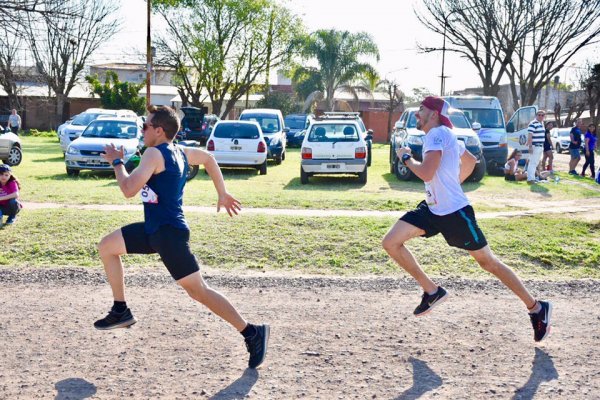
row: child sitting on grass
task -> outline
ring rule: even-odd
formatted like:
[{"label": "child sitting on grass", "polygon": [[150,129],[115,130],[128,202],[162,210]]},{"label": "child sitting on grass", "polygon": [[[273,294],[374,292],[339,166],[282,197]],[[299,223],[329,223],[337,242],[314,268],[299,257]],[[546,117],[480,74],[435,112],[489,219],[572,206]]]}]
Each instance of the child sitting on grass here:
[{"label": "child sitting on grass", "polygon": [[6,164],[0,164],[0,227],[3,223],[3,216],[7,215],[8,217],[6,221],[7,226],[15,222],[16,216],[22,207],[19,201],[19,195],[20,183],[12,173],[10,166]]}]

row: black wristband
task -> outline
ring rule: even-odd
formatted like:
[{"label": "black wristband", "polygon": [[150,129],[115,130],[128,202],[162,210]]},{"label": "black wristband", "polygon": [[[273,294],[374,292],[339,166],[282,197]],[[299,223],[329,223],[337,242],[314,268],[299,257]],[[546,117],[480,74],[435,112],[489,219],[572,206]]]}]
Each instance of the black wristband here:
[{"label": "black wristband", "polygon": [[116,159],[112,161],[112,166],[115,167],[119,165],[123,164],[123,160],[119,158]]},{"label": "black wristband", "polygon": [[406,165],[406,161],[413,157],[411,156],[413,155],[406,153],[404,154],[403,154],[400,160],[403,165]]}]

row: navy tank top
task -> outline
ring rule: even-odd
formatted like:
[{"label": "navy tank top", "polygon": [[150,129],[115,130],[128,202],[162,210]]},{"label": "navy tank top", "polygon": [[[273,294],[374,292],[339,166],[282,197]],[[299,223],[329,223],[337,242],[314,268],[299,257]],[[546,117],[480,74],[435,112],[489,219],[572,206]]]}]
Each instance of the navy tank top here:
[{"label": "navy tank top", "polygon": [[141,197],[144,205],[145,227],[146,234],[153,234],[163,225],[170,225],[176,228],[181,229],[189,230],[189,227],[185,219],[182,208],[183,202],[183,192],[189,167],[186,155],[180,147],[172,143],[163,143],[155,147],[159,150],[164,158],[165,170],[158,174],[153,175],[148,181],[141,191]]}]

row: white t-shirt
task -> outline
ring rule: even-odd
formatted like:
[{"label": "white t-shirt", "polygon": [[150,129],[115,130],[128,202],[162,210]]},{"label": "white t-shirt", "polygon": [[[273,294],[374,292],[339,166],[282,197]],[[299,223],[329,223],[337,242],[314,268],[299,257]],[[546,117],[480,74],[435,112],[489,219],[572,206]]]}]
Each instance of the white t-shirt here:
[{"label": "white t-shirt", "polygon": [[441,162],[431,181],[425,182],[426,200],[429,208],[433,214],[443,216],[454,212],[470,204],[460,185],[460,158],[466,149],[463,142],[458,140],[456,136],[450,129],[442,125],[441,126],[433,128],[425,135],[423,147],[423,155],[429,151],[442,150]]}]

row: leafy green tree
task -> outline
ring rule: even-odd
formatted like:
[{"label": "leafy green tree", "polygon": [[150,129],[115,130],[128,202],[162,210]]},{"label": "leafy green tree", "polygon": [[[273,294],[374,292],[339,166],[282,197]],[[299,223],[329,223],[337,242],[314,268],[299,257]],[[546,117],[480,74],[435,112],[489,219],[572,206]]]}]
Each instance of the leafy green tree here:
[{"label": "leafy green tree", "polygon": [[274,0],[159,0],[154,3],[157,11],[163,16],[169,27],[167,35],[157,41],[158,58],[162,64],[174,66],[184,84],[188,79],[189,84],[181,86],[180,93],[189,94],[191,99],[202,99],[202,92],[207,93],[214,113],[226,116],[239,100],[258,83],[267,80],[271,70],[287,66],[293,55],[303,27],[300,19]]},{"label": "leafy green tree", "polygon": [[133,111],[140,115],[144,113],[145,109],[145,98],[139,96],[139,91],[145,86],[145,82],[138,84],[120,81],[116,73],[112,71],[106,71],[105,83],[101,83],[97,75],[84,77],[90,85],[93,93],[99,96],[103,107],[107,109],[128,109]]},{"label": "leafy green tree", "polygon": [[373,57],[379,61],[379,51],[377,46],[370,35],[364,32],[352,33],[345,31],[331,30],[317,30],[303,39],[301,54],[304,60],[308,61],[315,60],[319,67],[303,66],[297,67],[294,71],[292,79],[295,84],[308,81],[320,81],[320,86],[325,90],[323,94],[312,93],[308,98],[325,98],[328,110],[333,111],[335,106],[335,90],[346,90],[352,93],[357,99],[356,87],[350,83],[369,71],[374,71],[373,65],[359,59],[363,57]]},{"label": "leafy green tree", "polygon": [[288,93],[278,92],[272,92],[265,95],[262,99],[257,102],[257,108],[268,108],[279,109],[284,116],[295,112],[299,112],[300,108],[298,103],[296,97]]}]

